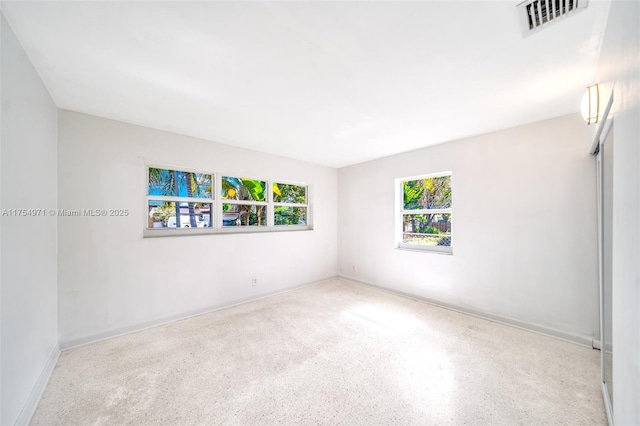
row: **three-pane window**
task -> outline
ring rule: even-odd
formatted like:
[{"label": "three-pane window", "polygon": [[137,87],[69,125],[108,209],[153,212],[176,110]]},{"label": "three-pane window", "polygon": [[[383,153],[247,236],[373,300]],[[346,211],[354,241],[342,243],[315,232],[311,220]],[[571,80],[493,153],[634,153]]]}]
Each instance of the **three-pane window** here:
[{"label": "three-pane window", "polygon": [[[273,181],[269,180],[163,168],[149,167],[147,179],[147,199],[148,217],[147,230],[187,228],[211,228],[197,233],[251,230],[310,228],[309,218],[308,185]],[[146,235],[162,235],[149,230]]]}]

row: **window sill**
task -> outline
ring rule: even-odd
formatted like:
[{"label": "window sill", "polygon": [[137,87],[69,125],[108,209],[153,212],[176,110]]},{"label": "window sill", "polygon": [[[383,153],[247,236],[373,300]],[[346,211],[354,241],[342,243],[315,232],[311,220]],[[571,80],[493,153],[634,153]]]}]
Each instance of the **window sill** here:
[{"label": "window sill", "polygon": [[443,255],[448,255],[452,256],[453,252],[452,247],[427,246],[408,245],[401,244],[394,247],[398,250],[436,254]]},{"label": "window sill", "polygon": [[153,238],[174,237],[189,236],[212,235],[227,235],[250,234],[276,233],[285,232],[313,231],[313,227],[309,226],[293,226],[262,227],[258,229],[254,228],[239,228],[234,227],[224,228],[195,228],[185,229],[163,228],[154,229],[152,228],[147,228],[143,230],[143,238]]}]

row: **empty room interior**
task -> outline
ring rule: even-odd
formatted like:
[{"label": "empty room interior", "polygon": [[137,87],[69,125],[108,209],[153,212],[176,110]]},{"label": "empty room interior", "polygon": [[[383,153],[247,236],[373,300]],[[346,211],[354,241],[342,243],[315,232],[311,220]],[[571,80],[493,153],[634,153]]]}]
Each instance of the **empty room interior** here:
[{"label": "empty room interior", "polygon": [[435,1],[50,1],[1,1],[0,280],[0,425],[385,424],[547,424],[640,425],[640,2],[619,0]]}]

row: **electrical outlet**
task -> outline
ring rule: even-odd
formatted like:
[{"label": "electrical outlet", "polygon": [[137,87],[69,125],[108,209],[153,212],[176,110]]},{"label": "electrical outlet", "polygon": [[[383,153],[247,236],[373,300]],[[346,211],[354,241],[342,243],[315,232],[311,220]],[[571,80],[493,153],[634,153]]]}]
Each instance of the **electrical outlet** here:
[{"label": "electrical outlet", "polygon": [[252,286],[257,286],[257,278],[252,278]]}]

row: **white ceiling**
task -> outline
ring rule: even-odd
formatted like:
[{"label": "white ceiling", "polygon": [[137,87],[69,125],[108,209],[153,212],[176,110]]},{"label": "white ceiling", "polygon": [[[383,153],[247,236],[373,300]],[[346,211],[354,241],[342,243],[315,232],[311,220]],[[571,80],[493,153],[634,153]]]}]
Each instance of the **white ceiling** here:
[{"label": "white ceiling", "polygon": [[325,165],[339,167],[439,143],[576,112],[586,85],[592,85],[610,1],[591,0],[588,9],[523,40],[514,1],[338,2],[230,2],[84,2],[2,2],[3,11],[59,107],[171,131]]}]

